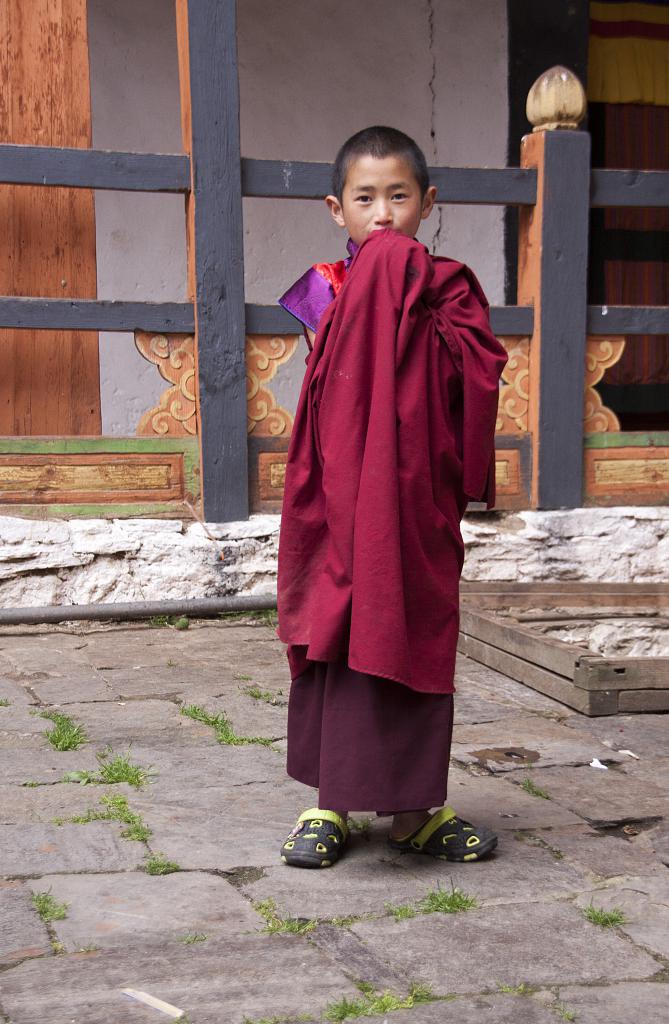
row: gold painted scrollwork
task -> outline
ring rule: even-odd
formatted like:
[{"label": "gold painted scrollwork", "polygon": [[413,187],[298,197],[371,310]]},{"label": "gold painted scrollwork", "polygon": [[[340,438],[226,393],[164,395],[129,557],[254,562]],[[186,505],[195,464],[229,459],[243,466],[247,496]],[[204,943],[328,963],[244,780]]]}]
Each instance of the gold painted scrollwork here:
[{"label": "gold painted scrollwork", "polygon": [[529,338],[508,337],[499,339],[506,349],[509,357],[502,374],[503,383],[500,389],[498,415],[496,423],[496,431],[503,434],[524,432],[528,431],[529,373]]},{"label": "gold painted scrollwork", "polygon": [[603,378],[606,369],[618,362],[622,355],[626,339],[617,337],[608,338],[588,337],[586,351],[586,366],[584,404],[584,431],[588,433],[597,432],[620,431],[620,423],[615,413],[604,405],[594,386]]},{"label": "gold painted scrollwork", "polygon": [[279,405],[274,395],[267,385],[275,376],[279,366],[288,361],[296,350],[299,340],[298,336],[251,335],[246,338],[247,399],[248,432],[258,436],[270,436],[274,437],[290,434],[293,423],[293,417],[290,412]]},{"label": "gold painted scrollwork", "polygon": [[194,339],[193,335],[180,334],[158,335],[137,331],[135,335],[135,345],[142,356],[156,365],[162,377],[173,385],[160,396],[158,405],[142,415],[137,428],[137,435],[183,436],[197,434]]}]

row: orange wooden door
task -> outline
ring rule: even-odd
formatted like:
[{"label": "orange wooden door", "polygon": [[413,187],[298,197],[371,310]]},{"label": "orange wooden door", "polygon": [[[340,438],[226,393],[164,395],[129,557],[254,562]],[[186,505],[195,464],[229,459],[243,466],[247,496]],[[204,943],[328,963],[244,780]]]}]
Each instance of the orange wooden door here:
[{"label": "orange wooden door", "polygon": [[[91,143],[91,121],[86,0],[1,0],[0,11],[0,142],[7,143],[87,148]],[[101,433],[98,339],[97,332],[0,329],[0,435],[76,435]],[[95,222],[93,192],[81,189],[0,185],[0,295],[96,298]]]}]

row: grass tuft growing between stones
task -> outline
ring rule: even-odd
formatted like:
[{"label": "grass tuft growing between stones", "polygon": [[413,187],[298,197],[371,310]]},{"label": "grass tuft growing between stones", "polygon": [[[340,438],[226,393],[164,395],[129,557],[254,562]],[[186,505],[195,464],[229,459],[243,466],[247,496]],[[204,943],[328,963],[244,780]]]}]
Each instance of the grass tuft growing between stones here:
[{"label": "grass tuft growing between stones", "polygon": [[214,715],[204,710],[200,705],[181,705],[180,712],[193,720],[198,721],[214,729],[218,743],[225,745],[239,746],[255,744],[271,747],[273,742],[271,738],[238,736],[235,732],[230,721],[222,711]]},{"label": "grass tuft growing between stones", "polygon": [[528,996],[532,994],[536,991],[536,988],[524,982],[522,982],[515,986],[498,982],[498,988],[501,993],[524,996]]},{"label": "grass tuft growing between stones", "polygon": [[67,903],[60,903],[52,896],[50,891],[32,893],[32,902],[35,909],[42,920],[46,923],[66,919],[69,906]]},{"label": "grass tuft growing between stones", "polygon": [[10,702],[8,699],[4,698],[0,698],[0,708],[8,707],[10,706]]},{"label": "grass tuft growing between stones", "polygon": [[60,712],[48,710],[39,712],[40,717],[49,720],[53,723],[53,728],[46,731],[45,736],[52,747],[59,752],[63,752],[77,749],[87,742],[87,737],[82,727],[78,725],[68,716]]},{"label": "grass tuft growing between stones", "polygon": [[102,809],[89,808],[84,814],[65,819],[60,818],[54,819],[53,823],[57,825],[70,824],[86,824],[96,821],[118,821],[126,826],[121,832],[121,837],[132,841],[146,842],[152,834],[150,829],[142,820],[140,815],[132,811],[125,796],[118,795],[106,795],[100,799]]},{"label": "grass tuft growing between stones", "polygon": [[566,1007],[564,1003],[559,1002],[551,1007],[558,1015],[562,1020],[571,1022],[576,1020],[576,1013]]},{"label": "grass tuft growing between stones", "polygon": [[[263,690],[257,685],[252,685],[243,688],[242,692],[256,701],[260,701],[272,706],[277,706],[279,702],[278,698],[284,694],[281,689],[274,695],[271,691]],[[251,678],[249,677],[238,676],[239,680]]]},{"label": "grass tuft growing between stones", "polygon": [[546,800],[550,800],[551,798],[549,793],[544,789],[537,786],[529,776],[524,778],[520,786],[524,791],[533,796]]},{"label": "grass tuft growing between stones", "polygon": [[192,945],[207,941],[207,935],[200,933],[189,933],[178,938],[177,940],[185,945]]},{"label": "grass tuft growing between stones", "polygon": [[464,912],[477,907],[478,903],[476,898],[465,893],[451,883],[451,891],[447,891],[438,886],[436,890],[429,891],[419,903],[419,907],[422,913],[443,913],[450,914]]},{"label": "grass tuft growing between stones", "polygon": [[190,620],[185,616],[171,615],[157,615],[151,617],[147,620],[150,627],[158,628],[171,627],[180,630],[188,629],[190,625]]},{"label": "grass tuft growing between stones", "polygon": [[384,906],[387,912],[393,916],[398,921],[415,917],[417,913],[416,908],[410,904],[406,904],[394,905],[390,903],[385,903]]},{"label": "grass tuft growing between stones", "polygon": [[594,924],[604,928],[609,928],[619,926],[625,924],[627,919],[621,908],[613,908],[609,911],[594,906],[591,902],[587,907],[583,908],[583,913],[586,919]]},{"label": "grass tuft growing between stones", "polygon": [[110,785],[125,783],[137,789],[141,788],[149,782],[158,772],[151,766],[146,768],[131,761],[129,750],[124,754],[116,752],[109,746],[96,754],[99,766],[97,770],[82,770],[67,772],[61,781],[82,784]]},{"label": "grass tuft growing between stones", "polygon": [[415,983],[410,986],[408,994],[404,997],[398,996],[390,992],[379,993],[370,985],[362,983],[358,986],[362,996],[358,999],[351,999],[345,997],[335,1003],[328,1004],[322,1014],[322,1019],[329,1022],[341,1022],[355,1018],[378,1016],[394,1011],[411,1008],[418,1005],[434,1001],[436,997],[427,986]]},{"label": "grass tuft growing between stones", "polygon": [[156,853],[147,857],[143,866],[145,872],[150,875],[164,875],[181,871],[180,866],[175,862],[169,860],[163,853]]},{"label": "grass tuft growing between stones", "polygon": [[283,918],[279,913],[274,899],[269,898],[262,901],[257,901],[252,904],[253,908],[261,915],[265,922],[264,932],[271,934],[279,933],[306,934],[314,930],[318,923],[314,920],[304,920],[296,918]]}]

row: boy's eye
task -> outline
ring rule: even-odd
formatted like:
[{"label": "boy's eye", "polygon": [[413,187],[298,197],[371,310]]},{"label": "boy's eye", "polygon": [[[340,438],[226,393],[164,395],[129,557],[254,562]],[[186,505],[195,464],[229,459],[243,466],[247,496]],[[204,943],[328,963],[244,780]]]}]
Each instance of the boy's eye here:
[{"label": "boy's eye", "polygon": [[402,200],[408,197],[405,195],[407,194],[399,192],[401,193],[395,193],[392,197],[393,200],[397,199]]},{"label": "boy's eye", "polygon": [[356,198],[356,202],[361,203],[367,204],[367,203],[371,202],[371,196],[361,195]]}]

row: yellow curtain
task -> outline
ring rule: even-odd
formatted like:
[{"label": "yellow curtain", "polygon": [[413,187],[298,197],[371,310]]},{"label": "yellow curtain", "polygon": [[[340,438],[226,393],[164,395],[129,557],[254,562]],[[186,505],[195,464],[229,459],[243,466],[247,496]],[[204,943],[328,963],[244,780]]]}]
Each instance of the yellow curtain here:
[{"label": "yellow curtain", "polygon": [[659,3],[654,4],[622,2],[618,3],[591,2],[588,74],[588,98],[594,102],[617,103],[639,103],[655,105],[669,105],[669,4]]}]

